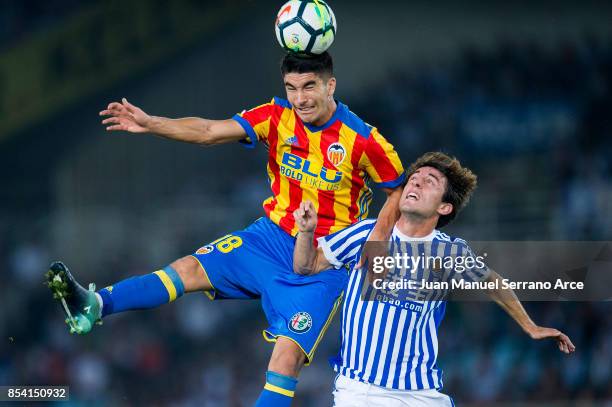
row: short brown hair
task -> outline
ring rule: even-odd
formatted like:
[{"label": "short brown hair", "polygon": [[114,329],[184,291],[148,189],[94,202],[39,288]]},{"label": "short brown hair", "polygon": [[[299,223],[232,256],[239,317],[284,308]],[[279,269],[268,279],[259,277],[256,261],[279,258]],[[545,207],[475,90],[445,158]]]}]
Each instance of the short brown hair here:
[{"label": "short brown hair", "polygon": [[456,216],[467,204],[471,196],[477,185],[477,176],[468,168],[462,167],[460,162],[454,157],[449,156],[441,152],[428,152],[417,159],[410,167],[407,174],[408,178],[418,170],[423,167],[432,167],[443,173],[447,180],[447,186],[442,201],[453,205],[453,210],[449,215],[441,215],[435,227],[440,228],[451,222]]}]

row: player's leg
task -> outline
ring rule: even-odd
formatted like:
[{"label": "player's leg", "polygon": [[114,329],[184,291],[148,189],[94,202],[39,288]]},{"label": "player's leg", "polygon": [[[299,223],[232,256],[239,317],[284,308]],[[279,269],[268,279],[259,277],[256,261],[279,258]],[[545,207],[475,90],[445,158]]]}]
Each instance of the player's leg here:
[{"label": "player's leg", "polygon": [[281,271],[266,285],[262,298],[262,304],[270,325],[264,332],[264,337],[269,341],[275,341],[275,346],[266,376],[266,384],[255,406],[290,406],[297,383],[297,377],[302,366],[311,362],[317,346],[324,334],[341,302],[342,292],[346,283],[346,274],[342,271],[331,271],[312,276],[301,276],[289,271]]},{"label": "player's leg", "polygon": [[288,338],[283,337],[279,337],[276,342],[268,366],[268,370],[281,374],[294,377],[298,376],[300,371],[304,364],[306,357],[303,351],[295,342]]},{"label": "player's leg", "polygon": [[190,255],[177,260],[164,268],[149,274],[131,277],[96,292],[92,283],[87,291],[78,283],[64,264],[60,262],[54,262],[47,273],[48,283],[56,299],[61,301],[72,333],[84,334],[89,332],[95,323],[108,315],[129,310],[153,308],[166,303],[174,301],[186,292],[211,289],[211,285],[197,260]]},{"label": "player's leg", "polygon": [[198,261],[194,256],[190,255],[177,260],[169,265],[174,268],[178,274],[183,284],[185,293],[188,293],[198,291],[208,291],[212,290],[212,286],[204,270]]},{"label": "player's leg", "polygon": [[272,406],[279,407],[290,406],[293,399],[299,373],[306,359],[306,356],[300,347],[293,341],[284,337],[280,337],[276,341],[268,367],[266,374],[266,384],[255,405],[257,407]]},{"label": "player's leg", "polygon": [[47,276],[49,285],[55,297],[61,301],[67,317],[66,321],[73,332],[81,334],[88,333],[96,322],[100,322],[103,317],[124,311],[153,308],[175,300],[185,293],[203,291],[212,299],[214,294],[221,298],[253,298],[257,297],[256,282],[249,274],[240,271],[250,267],[254,273],[261,266],[264,270],[267,265],[257,263],[254,259],[258,253],[256,237],[248,229],[227,235],[199,249],[192,255],[181,258],[167,266],[152,273],[128,278],[96,292],[93,284],[88,291],[79,285],[63,263],[59,262],[53,263]]},{"label": "player's leg", "polygon": [[147,309],[156,307],[174,301],[185,293],[201,290],[212,289],[209,282],[196,259],[191,256],[186,256],[173,262],[162,269],[149,274],[131,277],[98,291],[102,304],[101,317],[130,310]]}]

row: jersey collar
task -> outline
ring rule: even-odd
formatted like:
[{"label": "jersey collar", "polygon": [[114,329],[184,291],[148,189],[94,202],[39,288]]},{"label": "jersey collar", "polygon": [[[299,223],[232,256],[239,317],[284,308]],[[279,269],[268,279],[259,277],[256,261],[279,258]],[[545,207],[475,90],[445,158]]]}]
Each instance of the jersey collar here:
[{"label": "jersey collar", "polygon": [[406,235],[399,230],[396,225],[393,230],[393,234],[398,237],[399,237],[401,241],[433,241],[433,240],[437,233],[437,231],[435,228],[429,235],[422,237],[411,237]]},{"label": "jersey collar", "polygon": [[337,119],[342,118],[345,113],[347,109],[346,105],[345,105],[337,100],[335,100],[337,105],[336,110],[328,121],[324,124],[320,126],[315,126],[311,124],[307,123],[303,123],[306,128],[311,132],[318,132],[326,129],[332,125]]}]

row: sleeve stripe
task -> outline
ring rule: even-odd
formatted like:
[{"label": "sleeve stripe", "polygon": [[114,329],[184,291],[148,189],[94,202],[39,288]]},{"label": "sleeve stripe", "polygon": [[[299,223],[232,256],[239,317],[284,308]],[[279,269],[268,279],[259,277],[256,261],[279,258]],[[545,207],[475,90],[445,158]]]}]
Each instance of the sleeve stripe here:
[{"label": "sleeve stripe", "polygon": [[325,237],[321,237],[317,239],[319,247],[321,248],[328,262],[336,268],[338,269],[342,267],[343,264],[337,259],[331,250],[328,243],[325,239]]},{"label": "sleeve stripe", "polygon": [[240,124],[247,134],[250,140],[250,143],[247,139],[241,140],[241,143],[245,144],[245,147],[250,148],[254,148],[258,140],[255,132],[253,128],[249,122],[238,114],[237,114],[232,117],[236,121]]},{"label": "sleeve stripe", "polygon": [[359,253],[360,248],[372,229],[376,221],[375,219],[369,219],[355,224],[332,235],[321,237],[317,239],[318,243],[327,259],[334,267],[339,268],[352,260],[352,257]]},{"label": "sleeve stripe", "polygon": [[332,245],[331,246],[331,250],[337,255],[342,252],[346,250],[347,247],[353,244],[357,240],[362,239],[366,239],[371,232],[372,228],[366,227],[360,231],[350,235],[346,240],[341,240]]},{"label": "sleeve stripe", "polygon": [[245,110],[240,113],[233,116],[232,118],[240,124],[246,132],[250,140],[250,144],[248,141],[240,141],[248,147],[253,148],[259,140],[260,141],[267,142],[269,125],[259,126],[261,124],[268,122],[272,116],[275,108],[274,100],[272,101],[253,108],[249,110]]},{"label": "sleeve stripe", "polygon": [[351,239],[347,241],[348,245],[343,245],[342,249],[335,252],[338,253],[335,257],[342,259],[351,258],[347,255],[355,250],[359,250],[362,245],[362,240],[366,239],[369,232],[367,231],[355,236]]},{"label": "sleeve stripe", "polygon": [[405,182],[406,178],[406,174],[404,171],[398,178],[392,181],[379,183],[375,184],[379,187],[384,188],[388,188],[393,189],[400,186]]},{"label": "sleeve stripe", "polygon": [[334,235],[330,236],[328,242],[334,251],[338,248],[335,246],[339,243],[342,244],[344,239],[351,234],[358,233],[363,230],[369,228],[376,220],[372,219],[368,219],[361,222],[355,224],[339,232]]},{"label": "sleeve stripe", "polygon": [[358,246],[356,247],[346,255],[348,259],[356,258],[360,251],[361,246]]}]

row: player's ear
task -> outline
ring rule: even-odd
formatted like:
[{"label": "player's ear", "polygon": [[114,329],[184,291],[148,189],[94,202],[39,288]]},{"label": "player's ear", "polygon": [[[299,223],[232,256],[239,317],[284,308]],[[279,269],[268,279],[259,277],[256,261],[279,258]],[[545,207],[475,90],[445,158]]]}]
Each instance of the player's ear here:
[{"label": "player's ear", "polygon": [[332,76],[327,81],[327,85],[326,83],[328,94],[328,96],[333,96],[335,92],[336,84],[336,78]]},{"label": "player's ear", "polygon": [[453,206],[451,203],[443,202],[438,206],[437,212],[440,216],[449,215],[453,210]]}]

